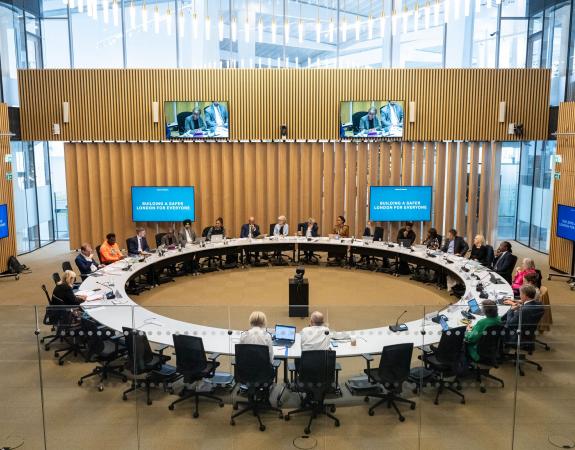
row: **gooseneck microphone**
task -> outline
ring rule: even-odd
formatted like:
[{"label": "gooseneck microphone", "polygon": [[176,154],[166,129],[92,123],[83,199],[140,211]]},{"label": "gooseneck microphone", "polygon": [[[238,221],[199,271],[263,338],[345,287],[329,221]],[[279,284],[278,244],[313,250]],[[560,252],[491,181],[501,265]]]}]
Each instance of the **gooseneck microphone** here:
[{"label": "gooseneck microphone", "polygon": [[106,298],[107,299],[113,299],[116,297],[112,288],[109,286],[100,282],[96,281],[96,284],[100,285],[109,290],[110,291],[105,294]]},{"label": "gooseneck microphone", "polygon": [[390,331],[395,332],[406,331],[408,328],[406,324],[404,323],[399,324],[399,320],[407,313],[407,310],[404,310],[398,317],[396,321],[395,325],[390,325],[389,327]]}]

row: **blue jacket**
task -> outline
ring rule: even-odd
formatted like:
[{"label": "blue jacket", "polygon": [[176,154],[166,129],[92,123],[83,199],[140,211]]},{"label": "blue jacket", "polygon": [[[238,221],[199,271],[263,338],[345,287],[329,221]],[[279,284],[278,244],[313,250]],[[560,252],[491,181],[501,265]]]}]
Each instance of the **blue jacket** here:
[{"label": "blue jacket", "polygon": [[93,263],[97,268],[98,265],[96,261],[92,260],[91,262],[85,259],[85,258],[81,253],[76,256],[75,260],[75,264],[76,264],[79,270],[82,275],[87,275],[91,273],[92,273],[91,267]]},{"label": "blue jacket", "polygon": [[[247,223],[242,225],[240,234],[240,238],[245,238],[249,237],[249,223],[248,225]],[[256,237],[260,235],[260,230],[259,225],[255,224],[254,225],[254,230],[252,233],[252,237]]]}]

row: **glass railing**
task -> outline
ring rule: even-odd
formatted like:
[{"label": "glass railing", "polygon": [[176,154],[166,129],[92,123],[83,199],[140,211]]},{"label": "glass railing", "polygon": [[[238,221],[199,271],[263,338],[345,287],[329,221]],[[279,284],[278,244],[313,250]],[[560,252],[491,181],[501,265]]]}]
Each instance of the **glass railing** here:
[{"label": "glass railing", "polygon": [[[236,306],[187,306],[169,305],[144,308],[121,305],[91,308],[87,311],[24,306],[0,307],[0,397],[5,407],[0,409],[0,447],[61,449],[217,448],[289,448],[314,444],[318,448],[548,448],[552,443],[568,446],[575,437],[575,415],[573,411],[575,356],[575,329],[571,326],[575,308],[553,305],[553,325],[543,334],[525,335],[527,328],[503,330],[485,346],[466,344],[467,308],[401,304],[361,305],[361,299],[352,298],[338,306],[313,305],[290,316],[288,308],[237,302]],[[320,310],[331,333],[325,340],[337,354],[336,374],[325,394],[325,403],[334,405],[339,428],[331,417],[321,414],[312,421],[309,438],[303,438],[311,414],[307,412],[291,415],[289,421],[279,419],[278,411],[261,413],[266,432],[260,432],[258,419],[251,413],[241,414],[231,426],[231,414],[242,411],[243,403],[234,409],[233,403],[249,401],[251,381],[239,381],[238,370],[245,370],[246,360],[236,353],[236,345],[245,342],[251,311],[264,311],[270,336],[276,324],[295,326],[298,333],[309,324],[309,312]],[[269,406],[280,407],[284,413],[310,404],[302,373],[300,335],[292,346],[280,341],[274,347],[277,375],[269,389]],[[203,367],[208,379],[191,384],[195,358],[204,353],[194,347],[200,341],[206,353],[218,352],[217,367]],[[169,406],[192,392],[194,387],[201,393],[211,392],[220,399],[200,398],[196,417],[194,397]],[[397,409],[380,396],[388,392],[415,404],[396,400]],[[192,336],[202,340],[183,339],[178,345],[179,362],[173,336]],[[407,330],[392,332],[387,325],[407,323]],[[446,316],[449,331],[442,333],[440,315]],[[401,363],[401,352],[410,352],[408,367]],[[322,341],[322,335],[315,335],[315,342]],[[404,381],[395,385],[393,376]],[[380,353],[387,363],[380,365]],[[248,365],[257,364],[255,355]]]}]

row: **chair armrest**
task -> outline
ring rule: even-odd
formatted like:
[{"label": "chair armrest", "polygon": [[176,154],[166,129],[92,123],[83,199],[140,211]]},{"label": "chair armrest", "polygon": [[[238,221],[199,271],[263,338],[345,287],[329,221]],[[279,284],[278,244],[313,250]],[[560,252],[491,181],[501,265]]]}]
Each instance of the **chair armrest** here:
[{"label": "chair armrest", "polygon": [[277,370],[280,366],[282,362],[282,360],[274,359],[273,363],[272,361],[272,366]]},{"label": "chair armrest", "polygon": [[211,353],[207,355],[207,358],[212,361],[216,361],[221,355],[221,353]]},{"label": "chair armrest", "polygon": [[163,353],[166,349],[170,348],[170,345],[163,345],[156,349],[156,351],[159,355],[164,356]]},{"label": "chair armrest", "polygon": [[360,355],[367,361],[370,362],[374,360],[374,359],[373,355],[364,353]]}]

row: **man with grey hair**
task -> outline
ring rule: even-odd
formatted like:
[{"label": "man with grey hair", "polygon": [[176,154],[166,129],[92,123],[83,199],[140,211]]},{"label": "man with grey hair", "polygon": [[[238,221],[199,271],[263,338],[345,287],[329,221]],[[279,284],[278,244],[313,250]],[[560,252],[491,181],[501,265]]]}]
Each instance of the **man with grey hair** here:
[{"label": "man with grey hair", "polygon": [[310,325],[301,331],[301,351],[318,350],[328,350],[330,346],[329,328],[324,323],[324,317],[322,313],[318,311],[314,311],[310,317]]},{"label": "man with grey hair", "polygon": [[191,115],[187,116],[184,123],[184,131],[193,133],[206,130],[205,124],[202,118],[200,109],[196,107],[192,111]]},{"label": "man with grey hair", "polygon": [[536,287],[529,285],[522,285],[519,291],[519,301],[511,307],[511,309],[507,312],[505,320],[507,329],[511,331],[519,329],[520,323],[522,328],[529,326],[536,326],[544,313],[544,307],[539,301],[535,300],[537,293]]},{"label": "man with grey hair", "polygon": [[359,127],[360,131],[376,130],[382,128],[379,120],[377,117],[377,110],[375,107],[371,107],[366,115],[362,116],[360,120],[360,125]]}]

